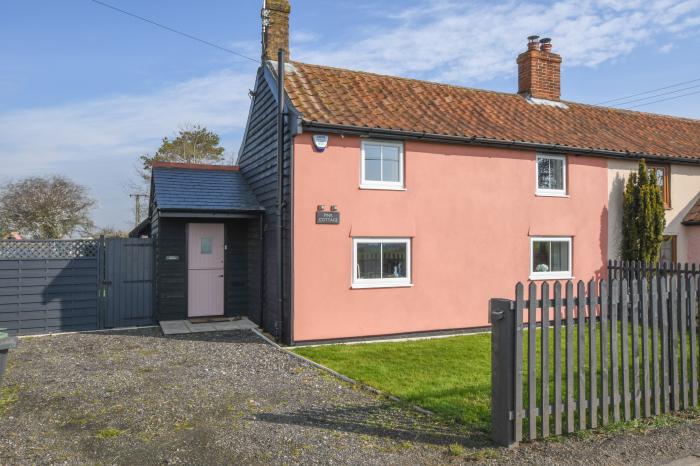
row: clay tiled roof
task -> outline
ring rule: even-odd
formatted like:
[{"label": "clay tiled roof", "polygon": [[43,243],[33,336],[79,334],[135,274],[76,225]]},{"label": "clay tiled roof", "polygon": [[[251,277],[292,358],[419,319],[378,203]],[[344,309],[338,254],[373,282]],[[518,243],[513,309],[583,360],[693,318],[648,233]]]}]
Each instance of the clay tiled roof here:
[{"label": "clay tiled roof", "polygon": [[684,218],[682,223],[688,225],[700,225],[700,196],[692,209],[688,212]]},{"label": "clay tiled roof", "polygon": [[625,153],[641,156],[681,158],[700,161],[700,120],[673,117],[601,107],[562,101],[565,105],[535,104],[516,94],[501,93],[293,62],[288,65],[286,91],[306,124],[359,127],[454,137],[523,142],[530,144],[565,146],[578,150]]}]

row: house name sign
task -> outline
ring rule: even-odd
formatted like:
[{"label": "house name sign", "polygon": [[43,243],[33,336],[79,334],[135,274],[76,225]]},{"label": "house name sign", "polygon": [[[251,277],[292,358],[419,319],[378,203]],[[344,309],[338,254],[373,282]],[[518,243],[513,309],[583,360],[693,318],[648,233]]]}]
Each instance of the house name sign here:
[{"label": "house name sign", "polygon": [[320,211],[320,210],[316,212],[316,224],[329,225],[336,225],[340,224],[340,212],[336,211]]}]

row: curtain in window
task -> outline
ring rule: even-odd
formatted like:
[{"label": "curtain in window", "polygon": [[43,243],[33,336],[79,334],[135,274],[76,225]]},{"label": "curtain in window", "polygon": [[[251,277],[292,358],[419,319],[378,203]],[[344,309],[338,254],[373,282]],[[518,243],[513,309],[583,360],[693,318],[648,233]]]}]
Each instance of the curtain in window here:
[{"label": "curtain in window", "polygon": [[538,157],[538,188],[542,189],[563,190],[564,188],[563,184],[564,160],[556,158]]}]

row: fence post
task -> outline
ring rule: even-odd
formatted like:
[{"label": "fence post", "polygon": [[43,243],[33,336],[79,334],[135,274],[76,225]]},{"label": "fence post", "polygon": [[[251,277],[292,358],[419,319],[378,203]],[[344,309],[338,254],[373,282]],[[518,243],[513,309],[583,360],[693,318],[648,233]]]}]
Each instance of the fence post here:
[{"label": "fence post", "polygon": [[514,378],[515,368],[515,315],[512,301],[504,299],[491,299],[489,313],[492,329],[492,440],[500,446],[516,446],[518,442],[515,439],[514,424],[515,420],[511,418],[511,412],[515,418],[515,382]]},{"label": "fence post", "polygon": [[98,315],[98,328],[102,329],[106,328],[106,292],[105,283],[106,277],[105,273],[106,267],[106,241],[104,235],[101,235],[98,240],[97,245],[97,253],[98,295],[97,299]]}]

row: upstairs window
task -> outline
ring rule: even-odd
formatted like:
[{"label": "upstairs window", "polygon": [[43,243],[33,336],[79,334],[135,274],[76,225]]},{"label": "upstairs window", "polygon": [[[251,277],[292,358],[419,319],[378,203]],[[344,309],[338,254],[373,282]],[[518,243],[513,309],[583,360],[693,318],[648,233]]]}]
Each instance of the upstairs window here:
[{"label": "upstairs window", "polygon": [[546,196],[566,196],[566,181],[567,168],[566,163],[566,157],[555,155],[537,155],[536,164],[536,194]]},{"label": "upstairs window", "polygon": [[670,170],[668,165],[648,165],[647,167],[649,172],[655,179],[661,191],[661,192],[665,209],[671,209],[670,182]]},{"label": "upstairs window", "polygon": [[403,145],[400,143],[373,141],[363,141],[362,148],[361,187],[371,189],[389,189],[402,190],[404,187],[404,164]]}]

